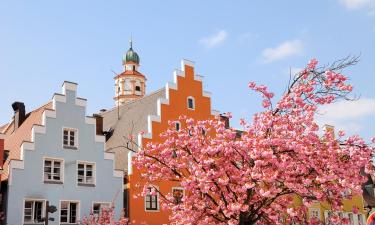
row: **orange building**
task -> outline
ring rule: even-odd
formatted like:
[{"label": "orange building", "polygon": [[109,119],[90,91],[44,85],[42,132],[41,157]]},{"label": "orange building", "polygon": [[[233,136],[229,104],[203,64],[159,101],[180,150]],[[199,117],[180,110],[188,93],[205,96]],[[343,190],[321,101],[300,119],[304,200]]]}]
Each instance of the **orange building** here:
[{"label": "orange building", "polygon": [[[154,225],[169,224],[169,218],[170,212],[164,210],[160,207],[159,196],[148,196],[135,198],[134,196],[142,191],[144,182],[142,181],[141,172],[132,166],[131,160],[139,146],[144,146],[150,142],[157,142],[162,141],[159,134],[168,128],[168,121],[173,120],[177,120],[181,114],[199,120],[204,120],[213,118],[219,113],[211,110],[211,104],[210,93],[203,90],[202,76],[196,75],[194,69],[194,63],[187,60],[182,60],[181,65],[181,70],[174,70],[174,81],[166,84],[165,87],[158,90],[147,95],[144,95],[144,88],[138,94],[134,100],[135,86],[129,86],[127,92],[121,92],[126,89],[124,80],[135,78],[128,70],[137,70],[133,73],[141,74],[144,77],[138,70],[139,64],[139,58],[136,52],[131,47],[124,57],[124,72],[120,75],[115,77],[116,86],[116,90],[120,90],[121,96],[116,92],[115,98],[116,103],[116,107],[107,111],[102,109],[103,122],[104,128],[107,132],[107,151],[115,153],[115,161],[116,169],[123,169],[127,175],[125,178],[125,207],[131,221],[135,224],[145,224]],[[170,182],[156,183],[152,185],[157,187],[161,193],[165,194],[169,193],[182,194],[183,190],[179,186],[178,182]],[[128,98],[133,98],[130,102]],[[144,135],[139,133],[144,131]],[[140,79],[138,83],[143,82]],[[145,84],[139,87],[145,87]],[[119,87],[118,84],[124,85]]]}]

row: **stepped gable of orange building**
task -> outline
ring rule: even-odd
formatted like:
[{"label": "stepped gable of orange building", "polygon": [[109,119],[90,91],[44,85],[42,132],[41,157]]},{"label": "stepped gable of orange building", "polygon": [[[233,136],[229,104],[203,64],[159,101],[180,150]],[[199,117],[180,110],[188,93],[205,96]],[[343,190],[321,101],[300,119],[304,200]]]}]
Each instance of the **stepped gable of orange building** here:
[{"label": "stepped gable of orange building", "polygon": [[[219,113],[211,109],[211,94],[203,90],[203,77],[195,74],[193,62],[186,60],[182,60],[181,65],[181,70],[174,70],[174,81],[166,84],[165,89],[165,97],[157,100],[157,110],[155,114],[149,114],[147,117],[147,132],[143,134],[138,134],[138,144],[141,148],[151,142],[162,142],[160,135],[162,132],[169,128],[168,121],[178,120],[179,116],[183,115],[196,120],[205,120],[215,118]],[[156,208],[151,210],[147,208],[146,202],[146,198],[137,198],[131,197],[138,195],[142,190],[145,182],[141,175],[142,172],[136,168],[131,166],[131,160],[128,166],[129,182],[127,186],[129,193],[129,201],[128,206],[130,210],[129,214],[130,220],[135,222],[135,224],[169,224],[170,211],[161,209],[158,199]],[[178,181],[160,181],[152,184],[158,188],[160,192],[164,194],[171,193],[174,188],[180,189]],[[129,153],[129,159],[131,159],[134,153]]]}]

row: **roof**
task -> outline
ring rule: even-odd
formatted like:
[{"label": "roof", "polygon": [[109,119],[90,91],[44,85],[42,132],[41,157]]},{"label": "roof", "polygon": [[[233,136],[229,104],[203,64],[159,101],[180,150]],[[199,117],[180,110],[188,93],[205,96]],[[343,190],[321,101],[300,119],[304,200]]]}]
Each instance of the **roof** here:
[{"label": "roof", "polygon": [[[157,115],[157,99],[165,97],[165,88],[163,88],[141,98],[104,112],[100,113],[103,117],[103,127],[104,131],[108,131],[113,130],[113,131],[106,143],[106,148],[108,152],[115,152],[115,169],[120,170],[127,170],[128,160],[128,154],[129,150],[124,147],[129,141],[129,136],[134,136],[134,142],[141,131],[147,131],[148,122],[147,121],[148,115]],[[133,146],[128,146],[135,150],[136,150],[136,146],[132,145]]]},{"label": "roof", "polygon": [[4,165],[4,176],[0,177],[3,179],[7,179],[9,160],[20,159],[21,148],[21,144],[25,141],[31,141],[31,131],[34,124],[42,125],[42,115],[45,109],[52,109],[52,102],[48,102],[48,103],[42,106],[27,114],[25,120],[18,129],[14,130],[14,121],[13,123],[14,118],[8,124],[6,129],[4,133],[5,135],[5,143],[4,150],[9,150],[9,156],[7,160]]}]

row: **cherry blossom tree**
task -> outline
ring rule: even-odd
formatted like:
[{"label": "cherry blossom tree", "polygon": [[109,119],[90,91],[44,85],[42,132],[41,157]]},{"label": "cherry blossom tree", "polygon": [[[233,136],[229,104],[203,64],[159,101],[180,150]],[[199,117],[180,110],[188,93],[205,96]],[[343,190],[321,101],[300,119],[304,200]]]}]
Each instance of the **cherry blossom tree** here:
[{"label": "cherry blossom tree", "polygon": [[91,213],[88,217],[84,217],[80,224],[83,225],[127,225],[129,224],[129,220],[122,215],[120,219],[119,220],[115,220],[115,211],[113,206],[108,208],[103,208],[99,214],[97,214]]},{"label": "cherry blossom tree", "polygon": [[[295,222],[302,224],[319,224],[318,220],[307,220],[307,208],[316,201],[328,202],[334,210],[342,210],[343,199],[349,199],[354,195],[362,195],[361,185],[368,179],[359,172],[364,169],[368,173],[373,173],[372,158],[375,148],[356,135],[345,138],[344,131],[339,131],[337,136],[330,130],[322,131],[314,119],[320,106],[330,104],[339,99],[349,100],[352,89],[347,77],[340,73],[345,67],[357,64],[357,57],[343,59],[325,67],[318,67],[316,59],[310,61],[304,70],[294,76],[289,83],[287,90],[278,101],[273,101],[274,95],[266,86],[249,83],[249,88],[261,94],[264,111],[255,114],[249,123],[243,119],[240,122],[244,129],[240,132],[226,127],[222,121],[216,120],[197,121],[181,116],[178,121],[170,121],[170,129],[161,134],[164,143],[151,143],[137,153],[134,164],[139,168],[146,183],[143,194],[151,190],[147,187],[156,181],[178,180],[185,193],[181,201],[175,201],[171,193],[161,193],[163,206],[173,210],[170,219],[172,224],[236,224],[242,225],[259,224],[279,224]],[[178,132],[174,128],[175,122],[180,122],[182,127]],[[301,204],[293,203],[296,198],[301,200]],[[153,189],[153,195],[159,190]],[[341,224],[349,222],[344,220]]]}]

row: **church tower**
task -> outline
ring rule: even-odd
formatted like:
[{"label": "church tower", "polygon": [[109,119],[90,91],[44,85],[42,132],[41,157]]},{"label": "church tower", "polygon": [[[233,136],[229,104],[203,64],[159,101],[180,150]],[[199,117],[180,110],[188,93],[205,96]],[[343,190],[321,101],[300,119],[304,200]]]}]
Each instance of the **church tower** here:
[{"label": "church tower", "polygon": [[146,82],[146,78],[143,74],[138,71],[140,60],[139,55],[133,50],[132,41],[130,39],[130,47],[128,51],[124,54],[122,62],[123,66],[123,72],[120,74],[114,77],[115,81],[115,96],[114,98],[116,106],[125,104],[125,103],[141,98],[145,95]]}]

